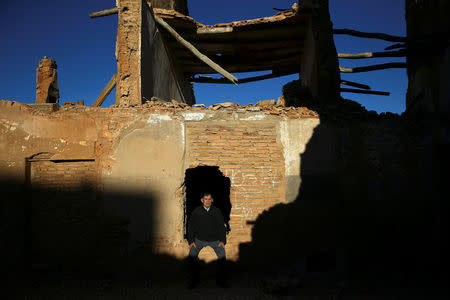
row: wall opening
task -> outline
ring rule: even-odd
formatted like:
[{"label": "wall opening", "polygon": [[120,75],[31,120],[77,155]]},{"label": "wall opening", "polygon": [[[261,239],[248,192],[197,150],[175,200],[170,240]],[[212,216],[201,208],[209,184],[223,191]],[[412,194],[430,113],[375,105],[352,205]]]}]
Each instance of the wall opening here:
[{"label": "wall opening", "polygon": [[195,208],[201,204],[200,198],[202,193],[207,192],[211,193],[214,200],[213,204],[221,210],[226,224],[227,234],[230,230],[229,222],[230,218],[231,205],[230,198],[230,179],[222,174],[218,166],[197,166],[199,167],[187,169],[185,173],[185,179],[184,183],[185,189],[185,208],[184,206],[185,215],[184,230],[186,238],[186,230],[190,215]]},{"label": "wall opening", "polygon": [[98,239],[96,231],[92,229],[97,223],[100,208],[95,187],[97,174],[94,159],[78,159],[52,160],[53,153],[39,153],[26,160],[27,184],[31,189],[31,196],[26,203],[26,224],[25,243],[27,247],[27,265],[33,267],[44,267],[68,265],[74,266],[85,262],[90,259],[95,260],[96,253],[93,253],[92,246]]}]

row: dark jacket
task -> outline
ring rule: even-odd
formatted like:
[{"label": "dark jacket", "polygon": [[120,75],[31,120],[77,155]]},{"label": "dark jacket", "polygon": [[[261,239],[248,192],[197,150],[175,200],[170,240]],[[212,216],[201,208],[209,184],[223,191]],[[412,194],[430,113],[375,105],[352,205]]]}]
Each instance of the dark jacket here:
[{"label": "dark jacket", "polygon": [[208,212],[202,205],[194,209],[191,215],[188,223],[187,234],[187,240],[190,245],[194,240],[196,238],[203,241],[215,241],[219,240],[226,244],[226,230],[223,216],[219,208],[211,206]]}]

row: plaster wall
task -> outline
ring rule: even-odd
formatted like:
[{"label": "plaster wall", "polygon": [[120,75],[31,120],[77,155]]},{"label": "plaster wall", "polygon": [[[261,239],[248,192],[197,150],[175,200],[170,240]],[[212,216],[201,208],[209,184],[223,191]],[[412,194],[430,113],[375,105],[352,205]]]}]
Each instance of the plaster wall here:
[{"label": "plaster wall", "polygon": [[293,202],[298,196],[301,184],[301,155],[305,152],[306,147],[314,132],[314,128],[320,124],[320,119],[291,119],[285,120],[280,123],[280,136],[283,147],[284,164],[286,181],[285,196],[286,202]]},{"label": "plaster wall", "polygon": [[[128,239],[121,247],[122,251],[130,251],[142,247],[152,247],[154,253],[167,254],[180,258],[186,255],[187,247],[184,237],[184,195],[183,184],[186,169],[201,165],[219,166],[221,172],[231,180],[231,231],[227,248],[230,259],[237,260],[239,256],[239,243],[251,241],[251,221],[256,219],[260,213],[278,203],[285,203],[287,194],[292,202],[300,183],[299,171],[300,155],[318,122],[316,118],[294,119],[258,112],[237,112],[233,110],[197,110],[134,108],[94,108],[81,106],[63,107],[57,112],[42,112],[33,107],[15,102],[1,101],[0,119],[2,127],[0,163],[2,178],[24,182],[27,177],[26,160],[45,156],[46,161],[71,160],[89,160],[93,166],[92,186],[97,190],[97,217],[102,218],[107,216],[127,221]],[[210,261],[215,256],[206,250],[200,258]],[[39,176],[45,177],[45,167]],[[295,134],[298,129],[304,131],[299,135]],[[285,157],[289,157],[289,162],[285,164]],[[58,177],[52,177],[54,181],[59,182]],[[70,174],[70,169],[63,172]]]}]

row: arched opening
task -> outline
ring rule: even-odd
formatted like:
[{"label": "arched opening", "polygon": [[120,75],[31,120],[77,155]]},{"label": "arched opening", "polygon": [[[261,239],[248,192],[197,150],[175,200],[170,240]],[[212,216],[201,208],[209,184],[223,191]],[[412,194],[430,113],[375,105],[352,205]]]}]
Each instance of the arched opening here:
[{"label": "arched opening", "polygon": [[231,205],[230,198],[230,179],[222,174],[218,166],[198,166],[198,167],[187,169],[185,173],[185,179],[184,183],[185,189],[185,208],[184,206],[185,214],[184,231],[186,236],[187,225],[191,214],[194,209],[201,204],[200,198],[202,193],[207,192],[211,193],[214,200],[213,204],[221,210],[227,227],[227,234],[230,230],[229,222],[230,218]]}]

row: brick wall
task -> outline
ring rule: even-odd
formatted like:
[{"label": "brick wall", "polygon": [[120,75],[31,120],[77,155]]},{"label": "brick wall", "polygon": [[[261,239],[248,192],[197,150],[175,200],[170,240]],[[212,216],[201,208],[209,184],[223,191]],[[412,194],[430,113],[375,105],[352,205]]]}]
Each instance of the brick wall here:
[{"label": "brick wall", "polygon": [[95,161],[62,161],[58,162],[46,161],[30,161],[30,182],[34,191],[31,201],[31,228],[32,262],[36,264],[60,264],[67,261],[67,257],[73,258],[73,263],[86,262],[90,255],[95,255],[92,250],[96,240],[98,227],[96,225],[99,208],[94,191],[88,188],[88,184],[95,182]]},{"label": "brick wall", "polygon": [[[284,161],[281,147],[277,137],[277,123],[252,121],[253,122],[186,122],[187,149],[189,149],[189,166],[194,167],[201,165],[219,166],[221,172],[231,180],[230,200],[232,207],[230,215],[230,231],[226,248],[228,258],[234,260],[238,259],[238,251],[240,243],[251,241],[251,235],[252,225],[246,223],[250,221],[254,221],[260,213],[276,204],[284,201]],[[215,258],[214,252],[209,248],[202,251],[200,258],[210,260]]]},{"label": "brick wall", "polygon": [[94,161],[90,160],[88,161],[63,161],[59,162],[47,161],[32,161],[30,165],[31,174],[30,178],[32,186],[38,186],[46,188],[54,188],[64,190],[70,190],[75,188],[79,188],[81,184],[89,184],[95,181],[95,166]]}]

